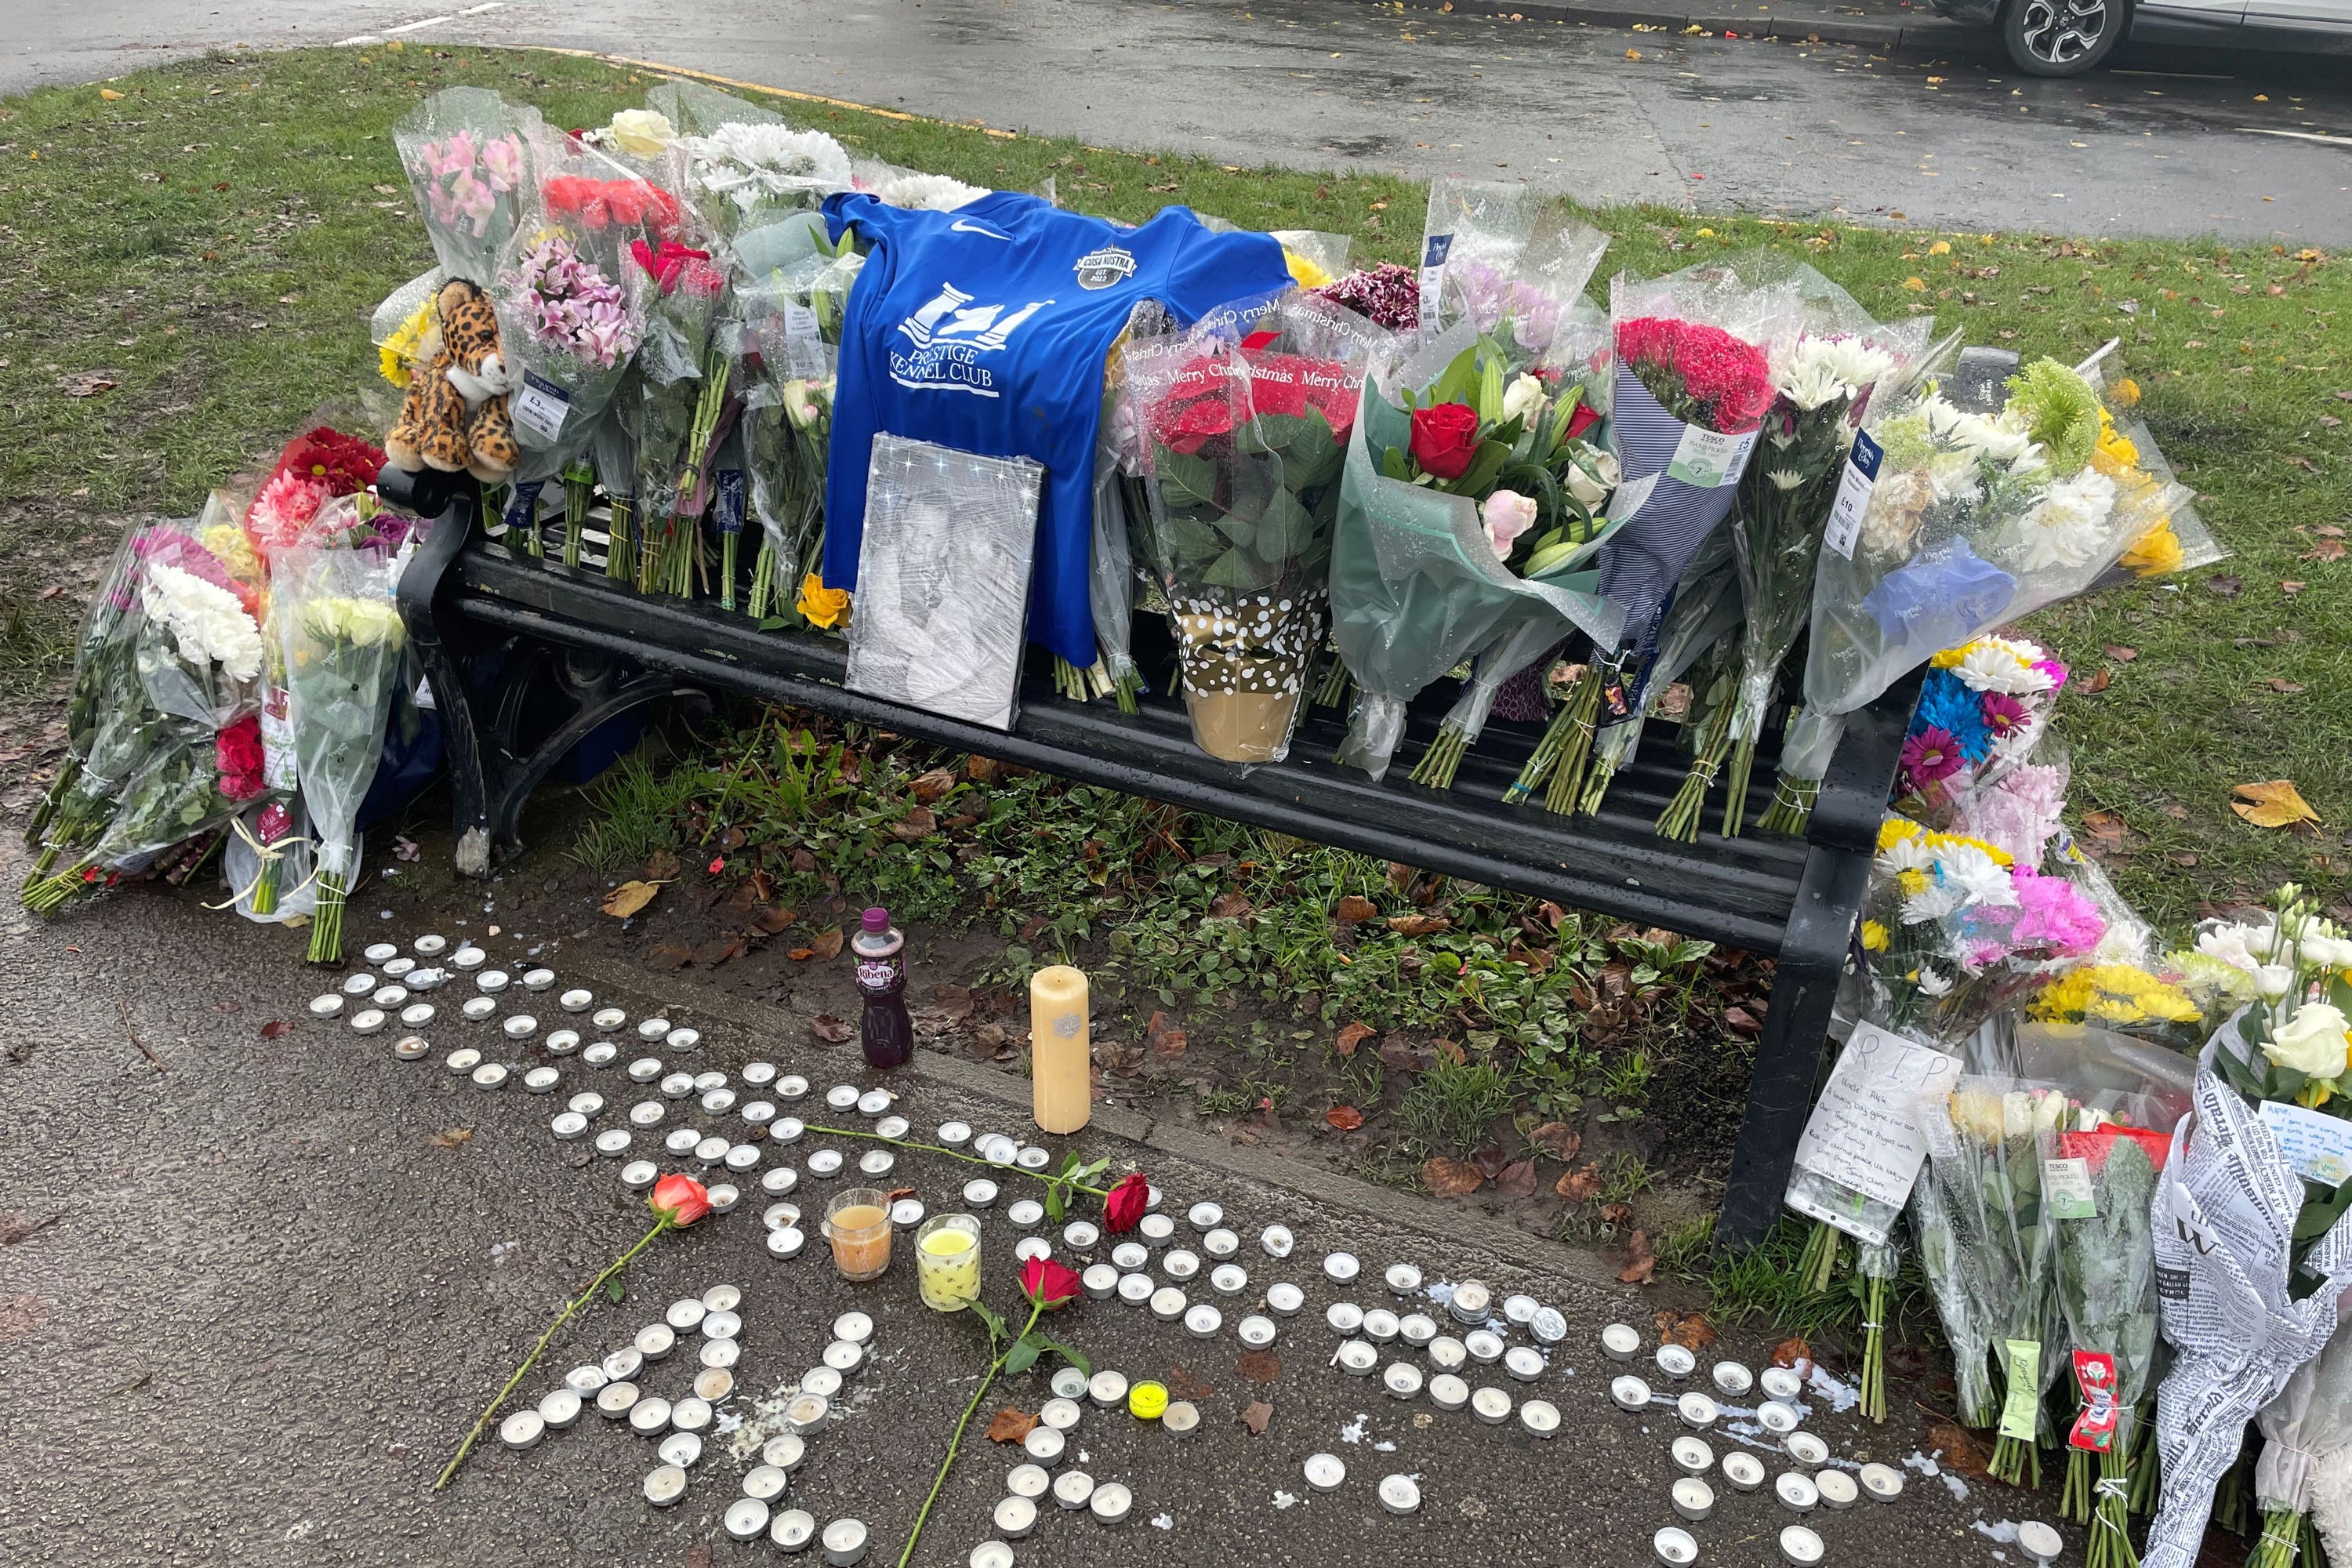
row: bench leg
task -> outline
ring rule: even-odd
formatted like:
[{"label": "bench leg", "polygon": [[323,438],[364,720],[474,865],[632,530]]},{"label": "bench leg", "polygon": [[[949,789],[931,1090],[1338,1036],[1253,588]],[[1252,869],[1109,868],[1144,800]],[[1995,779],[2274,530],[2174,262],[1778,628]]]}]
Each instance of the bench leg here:
[{"label": "bench leg", "polygon": [[490,871],[488,794],[480,734],[461,662],[445,635],[464,635],[447,606],[446,578],[473,528],[479,493],[464,476],[409,474],[388,466],[379,479],[378,490],[385,499],[436,519],[425,541],[403,572],[397,600],[409,643],[428,684],[440,725],[454,806],[457,868],[462,875],[484,879]]},{"label": "bench leg", "polygon": [[1827,1032],[1853,933],[1855,915],[1865,892],[1870,862],[1866,857],[1816,845],[1810,854],[1779,961],[1716,1238],[1718,1244],[1740,1251],[1759,1243],[1778,1218],[1818,1079]]}]

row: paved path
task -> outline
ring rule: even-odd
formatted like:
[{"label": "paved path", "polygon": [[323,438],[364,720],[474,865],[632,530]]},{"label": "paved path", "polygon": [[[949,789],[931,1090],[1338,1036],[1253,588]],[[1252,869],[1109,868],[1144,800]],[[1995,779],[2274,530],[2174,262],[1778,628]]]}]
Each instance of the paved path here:
[{"label": "paved path", "polygon": [[211,45],[326,43],[355,37],[549,44],[591,48],[995,126],[1209,153],[1237,163],[1368,164],[1422,176],[1451,167],[1529,180],[1590,198],[1895,221],[1961,228],[2025,227],[2075,234],[2218,235],[2332,246],[2352,241],[2352,93],[2344,74],[2276,57],[2202,57],[2193,76],[2116,72],[2075,82],[2029,81],[1991,64],[1875,58],[1859,47],[1706,38],[1307,0],[1269,0],[1253,6],[1111,0],[877,0],[849,9],[814,0],[679,0],[657,8],[610,0],[517,0],[437,9],[418,0],[32,1],[0,17],[0,90],[99,77]]}]

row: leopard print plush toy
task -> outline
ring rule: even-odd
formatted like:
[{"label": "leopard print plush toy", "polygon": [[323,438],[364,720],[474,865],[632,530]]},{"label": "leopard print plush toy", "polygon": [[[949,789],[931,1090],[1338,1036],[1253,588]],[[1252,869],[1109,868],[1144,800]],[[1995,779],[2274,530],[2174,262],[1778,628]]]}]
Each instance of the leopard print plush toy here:
[{"label": "leopard print plush toy", "polygon": [[496,315],[487,292],[467,279],[446,281],[436,299],[436,326],[425,343],[427,361],[411,381],[401,415],[387,436],[384,449],[393,462],[408,470],[467,471],[487,484],[509,479],[520,456],[508,412],[509,371],[500,352]]}]

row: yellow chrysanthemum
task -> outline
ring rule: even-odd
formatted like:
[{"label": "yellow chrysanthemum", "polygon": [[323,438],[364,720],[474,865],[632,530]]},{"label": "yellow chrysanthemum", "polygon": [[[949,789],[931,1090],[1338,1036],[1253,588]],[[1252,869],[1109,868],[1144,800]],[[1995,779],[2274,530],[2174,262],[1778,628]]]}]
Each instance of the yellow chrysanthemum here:
[{"label": "yellow chrysanthemum", "polygon": [[232,577],[241,582],[258,583],[264,574],[250,541],[242,529],[235,524],[221,523],[205,529],[200,540],[205,550],[220,561]]},{"label": "yellow chrysanthemum", "polygon": [[1931,656],[1930,666],[1936,668],[1951,668],[1958,667],[1965,659],[1968,650],[1968,644],[1960,647],[1941,650]]},{"label": "yellow chrysanthemum", "polygon": [[412,378],[413,369],[423,357],[421,342],[433,322],[435,301],[429,295],[388,337],[379,351],[379,370],[383,378],[395,387],[406,389]]},{"label": "yellow chrysanthemum", "polygon": [[1897,873],[1895,879],[1898,890],[1904,898],[1916,898],[1926,890],[1928,883],[1927,871],[1916,869],[1907,869]]},{"label": "yellow chrysanthemum", "polygon": [[798,611],[811,625],[828,629],[837,626],[848,615],[851,596],[848,591],[825,587],[818,574],[812,573],[805,575],[797,601]]},{"label": "yellow chrysanthemum", "polygon": [[1884,821],[1878,835],[1877,851],[1883,853],[1895,846],[1918,835],[1922,830],[1917,823],[1906,818],[1891,816]]},{"label": "yellow chrysanthemum", "polygon": [[2095,458],[2106,472],[2127,471],[2138,467],[2139,458],[2136,443],[2117,430],[2103,408],[2101,431],[2095,453]]},{"label": "yellow chrysanthemum", "polygon": [[2141,535],[2121,557],[2121,565],[2142,577],[2164,575],[2180,569],[2185,559],[2182,544],[2167,518]]},{"label": "yellow chrysanthemum", "polygon": [[1311,289],[1328,286],[1332,280],[1328,272],[1308,258],[1285,247],[1283,254],[1286,268],[1292,279],[1298,288]]},{"label": "yellow chrysanthemum", "polygon": [[1863,944],[1867,952],[1886,952],[1892,940],[1887,927],[1875,920],[1865,920],[1861,926]]},{"label": "yellow chrysanthemum", "polygon": [[1931,852],[1955,847],[1969,847],[1982,852],[1999,865],[2008,867],[2014,864],[2014,857],[2004,849],[1985,840],[1958,835],[1942,834],[1928,834],[1924,841]]},{"label": "yellow chrysanthemum", "polygon": [[2133,964],[2103,964],[2076,969],[2042,990],[2028,1009],[2033,1019],[2122,1026],[2150,1022],[2189,1023],[2200,1017],[2200,1008],[2180,987]]},{"label": "yellow chrysanthemum", "polygon": [[2118,378],[2107,387],[2107,394],[2116,406],[2128,409],[2137,405],[2142,397],[2141,389],[2136,380],[2126,376]]}]

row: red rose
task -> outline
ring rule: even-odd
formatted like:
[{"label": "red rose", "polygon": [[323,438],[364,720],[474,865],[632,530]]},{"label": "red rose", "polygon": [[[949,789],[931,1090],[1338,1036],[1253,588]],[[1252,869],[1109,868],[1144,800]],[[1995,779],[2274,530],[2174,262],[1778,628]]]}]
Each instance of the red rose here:
[{"label": "red rose", "polygon": [[1124,1177],[1109,1190],[1105,1202],[1105,1226],[1111,1234],[1125,1234],[1135,1229],[1147,1209],[1149,1201],[1149,1184],[1142,1173],[1137,1172]]},{"label": "red rose", "polygon": [[1049,1258],[1040,1257],[1028,1259],[1022,1271],[1022,1287],[1024,1294],[1033,1303],[1049,1310],[1057,1309],[1077,1295],[1081,1288],[1081,1278],[1073,1270]]},{"label": "red rose", "polygon": [[711,1212],[707,1188],[688,1176],[673,1173],[658,1179],[649,1199],[649,1205],[655,1213],[673,1226],[681,1227],[693,1224]]},{"label": "red rose", "polygon": [[1578,438],[1589,428],[1599,422],[1601,416],[1591,405],[1580,400],[1577,405],[1569,417],[1567,435],[1570,439]]},{"label": "red rose", "polygon": [[1442,479],[1458,479],[1467,470],[1476,453],[1479,418],[1465,404],[1445,404],[1414,411],[1412,416],[1411,454],[1423,470]]}]

